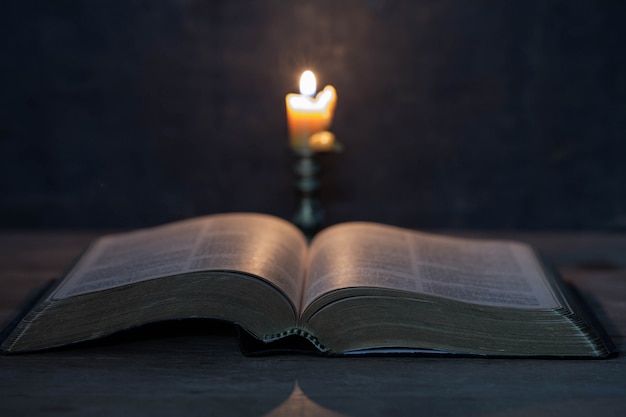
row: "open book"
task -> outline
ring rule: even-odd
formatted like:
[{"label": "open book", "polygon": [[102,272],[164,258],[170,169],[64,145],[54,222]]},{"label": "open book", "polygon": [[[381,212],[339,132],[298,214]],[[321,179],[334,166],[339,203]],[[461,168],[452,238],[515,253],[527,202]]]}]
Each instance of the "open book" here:
[{"label": "open book", "polygon": [[46,349],[98,338],[126,329],[157,321],[198,317],[226,320],[236,324],[258,340],[257,346],[269,346],[282,340],[306,339],[317,351],[328,354],[348,354],[382,352],[436,352],[470,355],[511,356],[607,357],[612,354],[611,343],[582,311],[560,280],[545,269],[531,248],[520,243],[446,237],[372,223],[354,222],[333,226],[318,234],[310,244],[297,228],[284,220],[261,214],[217,214],[122,234],[105,236],[95,241],[56,285],[8,331],[0,348],[6,353]]}]

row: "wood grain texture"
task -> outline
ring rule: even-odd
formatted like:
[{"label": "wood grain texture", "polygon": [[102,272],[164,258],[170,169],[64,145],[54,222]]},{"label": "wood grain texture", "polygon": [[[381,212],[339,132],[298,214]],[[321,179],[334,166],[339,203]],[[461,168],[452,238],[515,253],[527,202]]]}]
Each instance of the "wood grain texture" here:
[{"label": "wood grain texture", "polygon": [[[251,358],[241,355],[233,327],[215,322],[193,322],[147,327],[92,344],[44,353],[0,357],[0,415],[132,415],[333,416],[426,415],[449,416],[554,416],[623,415],[626,410],[626,359],[622,356],[608,360],[526,360],[405,357],[332,359],[297,355]],[[547,258],[555,262],[566,280],[580,291],[609,331],[621,352],[626,350],[626,257],[626,235],[531,234],[518,236],[540,247]],[[25,295],[59,274],[97,233],[57,232],[13,232],[0,234],[0,319],[6,319],[16,312]],[[519,235],[507,234],[512,239]]]}]

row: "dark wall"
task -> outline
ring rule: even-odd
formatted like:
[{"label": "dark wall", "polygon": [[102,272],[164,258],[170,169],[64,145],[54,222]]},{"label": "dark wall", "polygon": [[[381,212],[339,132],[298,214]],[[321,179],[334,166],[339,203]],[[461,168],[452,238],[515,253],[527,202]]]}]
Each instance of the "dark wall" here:
[{"label": "dark wall", "polygon": [[324,195],[329,223],[363,218],[417,228],[623,229],[626,224],[626,66],[624,23],[626,2],[559,0],[524,1],[400,0],[203,1],[199,0],[31,1],[4,1],[0,21],[0,227],[138,227],[202,214],[227,211],[262,211],[289,218],[294,205],[290,154],[287,148],[284,94],[297,91],[300,71],[313,68],[321,85],[334,84],[339,98],[333,129],[346,151],[324,159]]}]

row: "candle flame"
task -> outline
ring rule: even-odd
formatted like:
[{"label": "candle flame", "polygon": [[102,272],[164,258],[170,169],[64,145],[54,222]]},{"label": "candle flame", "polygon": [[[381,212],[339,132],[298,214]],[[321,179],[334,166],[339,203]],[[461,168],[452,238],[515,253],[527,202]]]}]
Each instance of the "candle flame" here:
[{"label": "candle flame", "polygon": [[300,80],[300,93],[304,95],[313,96],[315,95],[317,86],[316,85],[316,79],[314,74],[311,70],[307,70],[302,73]]}]

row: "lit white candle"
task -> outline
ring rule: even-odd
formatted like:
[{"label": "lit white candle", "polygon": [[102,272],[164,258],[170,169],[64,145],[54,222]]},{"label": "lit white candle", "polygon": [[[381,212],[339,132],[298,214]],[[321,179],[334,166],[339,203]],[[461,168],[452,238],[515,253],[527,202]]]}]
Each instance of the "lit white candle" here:
[{"label": "lit white candle", "polygon": [[288,124],[290,143],[291,147],[295,150],[310,149],[309,139],[318,132],[326,131],[330,126],[332,121],[337,98],[335,90],[333,86],[327,86],[315,97],[316,87],[316,81],[315,76],[311,71],[307,70],[301,75],[300,82],[300,94],[287,94],[286,99],[287,118]]}]

